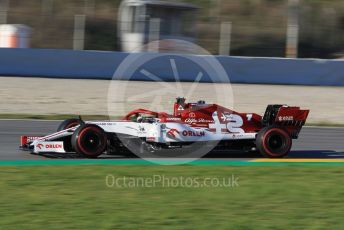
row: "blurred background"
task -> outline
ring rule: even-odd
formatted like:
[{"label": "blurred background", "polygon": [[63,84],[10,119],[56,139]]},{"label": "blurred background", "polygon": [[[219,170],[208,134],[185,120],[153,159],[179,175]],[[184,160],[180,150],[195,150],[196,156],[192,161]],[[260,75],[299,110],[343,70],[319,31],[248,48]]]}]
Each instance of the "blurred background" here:
[{"label": "blurred background", "polygon": [[[112,0],[0,0],[0,47],[22,47],[64,49],[130,51],[151,40],[167,38],[177,38],[194,42],[214,54],[241,56],[318,58],[344,58],[344,4],[342,0],[190,0],[180,1]],[[177,44],[163,44],[160,46],[171,47]],[[15,36],[17,41],[12,41]]]},{"label": "blurred background", "polygon": [[[118,68],[126,58],[129,52],[136,51],[132,56],[144,54],[145,58],[154,57],[155,52],[203,54],[196,57],[205,60],[213,57],[221,64],[227,75],[220,83],[227,83],[229,78],[232,84],[235,100],[235,110],[262,113],[268,103],[297,105],[311,109],[310,122],[343,124],[343,102],[338,96],[343,94],[344,74],[344,0],[163,0],[0,0],[0,114],[53,114],[74,113],[90,115],[107,115],[108,94],[106,90],[110,83],[106,79],[121,80],[130,78],[131,89],[135,90],[140,87],[145,92],[152,92],[152,87],[160,88],[151,79],[137,71],[131,76],[116,73]],[[165,81],[175,81],[175,73],[170,69],[171,61],[161,61],[145,63],[145,68]],[[191,63],[186,63],[181,54],[176,61],[178,69],[178,79],[188,88],[188,82],[196,81],[196,76],[192,71],[194,67]],[[204,83],[198,92],[209,92],[196,97],[213,102],[212,93]],[[132,103],[132,107],[149,107],[152,100],[137,100]],[[189,44],[196,44],[215,56],[209,57],[207,52],[196,52],[199,47]],[[124,115],[119,108],[113,107],[119,113],[114,115]],[[210,83],[206,76],[199,82]],[[98,79],[97,84],[84,79]],[[246,97],[254,92],[255,97]],[[63,95],[50,92],[64,92]],[[321,59],[303,59],[301,58],[323,58]],[[36,77],[50,78],[44,80]]]}]

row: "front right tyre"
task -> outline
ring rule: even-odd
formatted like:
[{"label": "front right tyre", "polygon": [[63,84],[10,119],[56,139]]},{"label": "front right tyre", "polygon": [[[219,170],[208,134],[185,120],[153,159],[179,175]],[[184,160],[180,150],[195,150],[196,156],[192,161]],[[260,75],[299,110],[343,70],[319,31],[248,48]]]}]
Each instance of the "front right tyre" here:
[{"label": "front right tyre", "polygon": [[60,124],[57,129],[57,132],[59,132],[63,130],[67,129],[80,125],[81,123],[79,119],[71,118],[73,119],[67,119],[60,123]]},{"label": "front right tyre", "polygon": [[[71,119],[67,119],[60,123],[60,124],[57,129],[57,133],[58,132],[77,126],[81,124],[81,123],[80,119],[77,119],[73,118]],[[74,149],[73,149],[71,141],[71,137],[70,136],[66,136],[68,137],[63,138],[64,146],[65,151],[68,152],[73,152]]]},{"label": "front right tyre", "polygon": [[107,145],[107,136],[103,129],[96,125],[92,124],[85,124],[77,128],[73,134],[71,140],[73,149],[78,153],[90,158],[95,158],[104,153],[106,149]]}]

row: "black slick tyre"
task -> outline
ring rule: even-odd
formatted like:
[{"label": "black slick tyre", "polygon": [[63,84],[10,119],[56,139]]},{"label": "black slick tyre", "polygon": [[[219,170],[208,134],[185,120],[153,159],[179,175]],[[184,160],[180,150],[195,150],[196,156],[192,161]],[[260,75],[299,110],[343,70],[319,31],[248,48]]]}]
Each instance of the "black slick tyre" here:
[{"label": "black slick tyre", "polygon": [[95,158],[104,153],[106,149],[107,145],[107,136],[103,129],[96,125],[92,124],[86,124],[77,128],[73,134],[71,140],[73,149],[78,153],[90,158]]},{"label": "black slick tyre", "polygon": [[62,122],[60,124],[57,129],[57,132],[67,129],[80,125],[80,120],[78,119],[67,119]]},{"label": "black slick tyre", "polygon": [[273,126],[269,126],[264,128],[257,134],[256,141],[256,146],[259,152],[264,156],[270,158],[281,158],[287,156],[290,151],[292,144],[292,140],[290,136],[287,131],[280,127]]}]

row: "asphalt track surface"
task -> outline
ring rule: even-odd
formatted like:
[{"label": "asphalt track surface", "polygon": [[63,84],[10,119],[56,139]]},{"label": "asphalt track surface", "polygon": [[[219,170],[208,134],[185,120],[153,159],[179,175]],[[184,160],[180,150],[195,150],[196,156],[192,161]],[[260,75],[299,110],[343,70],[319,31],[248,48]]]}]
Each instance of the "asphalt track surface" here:
[{"label": "asphalt track surface", "polygon": [[[294,140],[292,150],[288,157],[289,158],[317,158],[344,159],[344,128],[312,127],[304,127],[298,140]],[[0,120],[0,160],[19,160],[50,159],[45,156],[34,155],[24,151],[19,150],[20,136],[23,135],[45,135],[56,131],[56,129],[60,121],[21,120]],[[227,152],[214,153],[210,153],[207,158],[238,160],[251,160],[259,158],[261,156],[252,153],[236,152]],[[49,156],[47,157],[60,158],[75,159],[75,156],[71,155],[61,154],[63,155]],[[100,158],[123,159],[123,156],[103,156]]]}]

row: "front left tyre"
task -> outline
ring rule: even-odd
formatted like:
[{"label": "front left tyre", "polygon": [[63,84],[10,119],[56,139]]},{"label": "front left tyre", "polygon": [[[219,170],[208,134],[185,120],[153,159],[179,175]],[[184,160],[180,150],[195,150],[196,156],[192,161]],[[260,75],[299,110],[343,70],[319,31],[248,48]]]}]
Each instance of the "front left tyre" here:
[{"label": "front left tyre", "polygon": [[73,149],[78,153],[90,158],[95,158],[104,153],[106,149],[107,145],[107,136],[103,129],[96,125],[92,124],[86,124],[77,128],[73,134],[71,140]]}]

